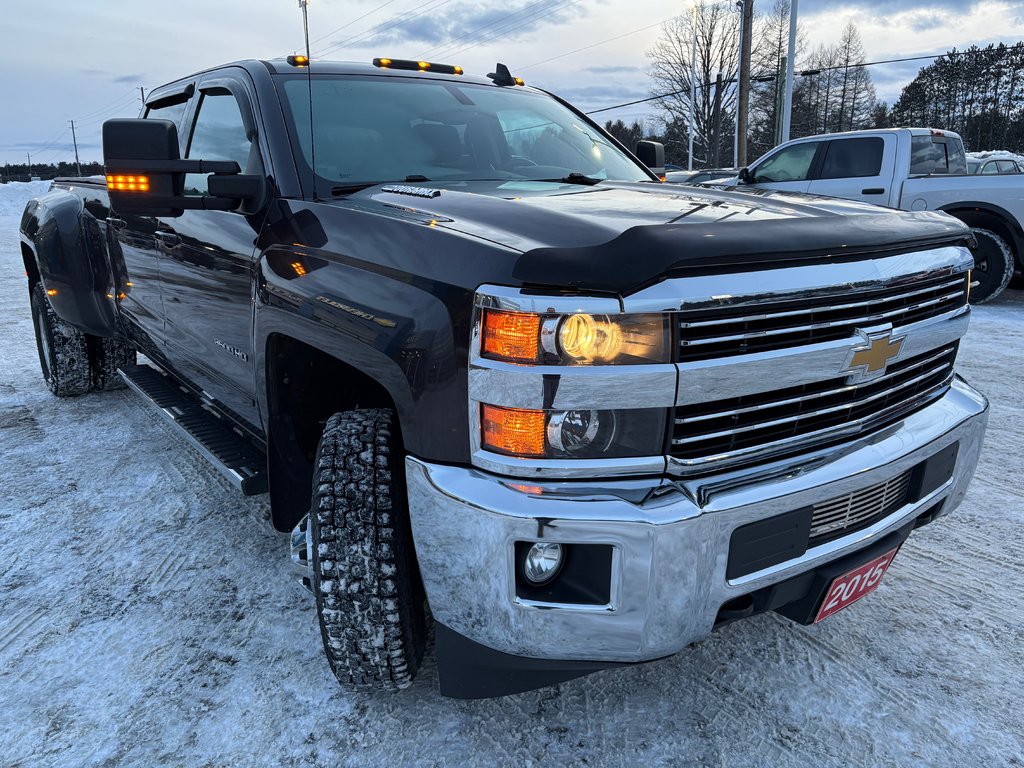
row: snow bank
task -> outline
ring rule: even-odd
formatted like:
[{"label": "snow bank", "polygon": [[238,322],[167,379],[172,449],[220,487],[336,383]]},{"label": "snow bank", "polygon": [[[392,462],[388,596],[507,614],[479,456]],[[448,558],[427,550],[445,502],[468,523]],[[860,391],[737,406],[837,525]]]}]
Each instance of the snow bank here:
[{"label": "snow bank", "polygon": [[25,209],[25,204],[34,197],[38,197],[50,188],[50,181],[13,181],[9,184],[0,184],[0,216],[21,216],[21,212]]},{"label": "snow bank", "polygon": [[982,151],[967,152],[966,156],[968,160],[984,161],[991,160],[1011,160],[1016,162],[1024,168],[1024,156],[1005,150],[986,150]]}]

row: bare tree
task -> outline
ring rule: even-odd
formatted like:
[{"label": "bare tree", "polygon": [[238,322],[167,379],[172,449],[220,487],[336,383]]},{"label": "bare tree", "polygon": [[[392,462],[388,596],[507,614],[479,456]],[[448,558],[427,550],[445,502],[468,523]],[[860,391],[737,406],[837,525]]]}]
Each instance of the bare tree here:
[{"label": "bare tree", "polygon": [[[760,82],[756,79],[752,84],[750,122],[750,158],[755,159],[775,145],[776,125],[779,119],[779,107],[777,95],[780,80],[785,76],[783,65],[788,48],[790,1],[786,0],[776,0],[770,11],[757,19],[753,56],[752,69],[755,78],[769,78]],[[798,29],[796,49],[798,58],[802,56],[806,45],[802,24]]]},{"label": "bare tree", "polygon": [[694,147],[694,167],[704,166],[716,153],[715,143],[720,154],[730,156],[733,138],[733,119],[737,94],[735,87],[724,88],[721,94],[721,125],[717,137],[714,130],[715,94],[716,76],[721,73],[725,82],[737,80],[739,15],[731,3],[698,0],[695,13],[684,13],[665,23],[658,41],[647,53],[652,81],[652,94],[657,96],[654,102],[664,111],[659,120],[664,129],[667,157],[678,162],[686,163],[689,123],[691,86],[691,42],[696,20],[696,83]]},{"label": "bare tree", "polygon": [[855,25],[851,21],[844,30],[840,42],[833,46],[820,46],[809,55],[801,67],[814,73],[795,82],[794,99],[793,136],[802,136],[831,132],[855,130],[868,127],[875,123],[877,98],[869,73],[863,64],[865,57],[863,45]]}]

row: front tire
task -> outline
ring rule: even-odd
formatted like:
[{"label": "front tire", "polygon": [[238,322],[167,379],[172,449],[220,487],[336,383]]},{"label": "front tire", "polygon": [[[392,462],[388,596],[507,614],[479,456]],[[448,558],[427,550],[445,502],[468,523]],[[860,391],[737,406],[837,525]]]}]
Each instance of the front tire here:
[{"label": "front tire", "polygon": [[42,283],[38,281],[31,290],[31,307],[40,364],[44,380],[52,393],[60,398],[86,394],[92,386],[90,359],[86,335],[57,316],[50,303]]},{"label": "front tire", "polygon": [[993,299],[1002,293],[1014,275],[1015,261],[1010,247],[1002,237],[991,230],[979,227],[972,227],[971,231],[975,235],[977,246],[973,251],[975,266],[972,272],[972,280],[979,283],[971,288],[970,300],[972,304],[981,304]]},{"label": "front tire", "polygon": [[327,421],[316,455],[310,516],[312,551],[312,583],[325,651],[335,676],[343,686],[358,690],[399,690],[409,686],[419,668],[426,644],[427,618],[424,592],[416,563],[409,521],[401,446],[395,414],[388,408],[337,413]]}]

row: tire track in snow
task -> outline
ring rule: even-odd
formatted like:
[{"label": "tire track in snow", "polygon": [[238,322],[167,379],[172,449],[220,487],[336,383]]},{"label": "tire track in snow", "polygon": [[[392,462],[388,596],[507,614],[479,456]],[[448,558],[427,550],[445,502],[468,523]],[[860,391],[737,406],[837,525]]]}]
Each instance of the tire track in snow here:
[{"label": "tire track in snow", "polygon": [[0,656],[27,632],[31,636],[39,632],[30,632],[45,619],[46,613],[41,607],[31,607],[24,610],[0,631]]}]

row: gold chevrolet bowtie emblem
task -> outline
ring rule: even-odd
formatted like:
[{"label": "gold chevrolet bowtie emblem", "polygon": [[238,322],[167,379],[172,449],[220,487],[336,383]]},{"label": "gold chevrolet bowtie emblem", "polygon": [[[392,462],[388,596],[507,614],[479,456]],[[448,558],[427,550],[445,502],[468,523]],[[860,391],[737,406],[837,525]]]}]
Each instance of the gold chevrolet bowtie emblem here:
[{"label": "gold chevrolet bowtie emblem", "polygon": [[857,346],[852,349],[845,370],[851,374],[851,379],[867,379],[883,373],[889,363],[897,358],[901,352],[905,337],[893,338],[890,331],[872,334],[857,330],[863,340],[863,344]]}]

